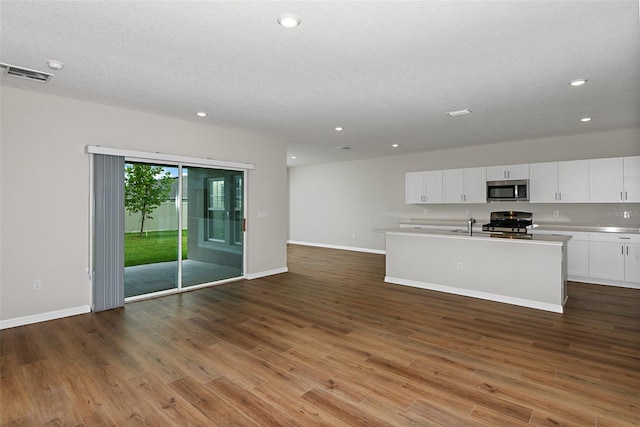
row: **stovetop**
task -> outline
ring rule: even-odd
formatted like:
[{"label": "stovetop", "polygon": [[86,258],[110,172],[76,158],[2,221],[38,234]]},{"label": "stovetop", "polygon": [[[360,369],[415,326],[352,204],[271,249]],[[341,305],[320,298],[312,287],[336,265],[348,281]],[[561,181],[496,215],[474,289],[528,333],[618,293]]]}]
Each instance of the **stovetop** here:
[{"label": "stovetop", "polygon": [[482,226],[483,231],[494,232],[508,233],[527,234],[527,227],[533,225],[533,215],[529,212],[507,211],[496,211],[491,213],[490,222]]}]

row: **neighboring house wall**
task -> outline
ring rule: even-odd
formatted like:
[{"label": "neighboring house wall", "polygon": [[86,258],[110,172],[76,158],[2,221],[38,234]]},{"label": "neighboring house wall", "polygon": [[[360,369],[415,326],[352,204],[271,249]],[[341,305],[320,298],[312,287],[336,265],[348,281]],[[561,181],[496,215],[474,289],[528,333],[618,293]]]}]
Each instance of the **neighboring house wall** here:
[{"label": "neighboring house wall", "polygon": [[[255,164],[255,170],[250,171],[247,178],[248,210],[247,273],[253,276],[286,269],[287,196],[286,143],[254,132],[223,128],[198,123],[11,88],[1,86],[0,221],[0,300],[0,321],[52,313],[68,313],[88,307],[91,301],[91,289],[87,271],[89,267],[89,196],[89,156],[85,152],[86,144],[149,152],[156,152]],[[32,279],[42,279],[43,288],[39,291],[32,291]],[[258,219],[257,211],[270,211],[270,216]]]},{"label": "neighboring house wall", "polygon": [[[377,228],[397,226],[398,222],[410,218],[465,219],[469,216],[488,221],[490,211],[511,209],[531,211],[537,221],[628,225],[632,222],[638,224],[638,218],[624,219],[620,216],[607,216],[608,212],[638,209],[638,204],[545,204],[511,203],[436,205],[405,205],[405,173],[415,171],[566,160],[634,155],[640,154],[640,128],[599,133],[505,143],[396,156],[378,159],[334,163],[290,168],[289,173],[290,197],[290,226],[289,237],[291,241],[374,250],[384,250],[384,234],[373,232]],[[560,218],[553,218],[553,210],[560,210]]]}]

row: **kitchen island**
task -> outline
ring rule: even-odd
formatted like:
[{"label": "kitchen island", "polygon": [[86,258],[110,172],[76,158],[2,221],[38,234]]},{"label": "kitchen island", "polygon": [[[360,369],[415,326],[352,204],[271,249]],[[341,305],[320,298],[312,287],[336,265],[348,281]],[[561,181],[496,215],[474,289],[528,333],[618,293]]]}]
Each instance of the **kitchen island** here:
[{"label": "kitchen island", "polygon": [[471,235],[444,230],[399,228],[380,229],[386,236],[386,282],[490,300],[543,310],[561,313],[567,297],[566,288],[566,246],[569,236],[537,235],[515,238],[498,237],[487,233],[475,233]]}]

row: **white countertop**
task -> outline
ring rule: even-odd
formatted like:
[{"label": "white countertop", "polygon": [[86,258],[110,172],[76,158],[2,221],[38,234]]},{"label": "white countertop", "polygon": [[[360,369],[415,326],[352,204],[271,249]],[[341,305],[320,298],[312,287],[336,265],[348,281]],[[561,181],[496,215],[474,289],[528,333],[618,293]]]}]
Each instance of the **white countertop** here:
[{"label": "white countertop", "polygon": [[[640,234],[640,226],[616,226],[604,224],[587,224],[565,223],[545,223],[536,222],[537,229],[541,230],[558,231],[600,232],[615,233]],[[400,221],[400,224],[407,225],[417,225],[454,226],[466,229],[467,225],[466,220],[449,220],[437,219],[411,218],[404,221]],[[490,222],[488,220],[476,219],[476,225]]]},{"label": "white countertop", "polygon": [[416,228],[396,227],[389,228],[379,229],[375,231],[387,234],[394,234],[434,236],[445,238],[464,239],[476,239],[502,241],[507,242],[530,243],[557,244],[562,244],[568,241],[572,237],[559,235],[528,235],[524,238],[521,237],[503,236],[485,232],[478,232],[474,231],[470,237],[466,232],[455,232],[447,230]]}]

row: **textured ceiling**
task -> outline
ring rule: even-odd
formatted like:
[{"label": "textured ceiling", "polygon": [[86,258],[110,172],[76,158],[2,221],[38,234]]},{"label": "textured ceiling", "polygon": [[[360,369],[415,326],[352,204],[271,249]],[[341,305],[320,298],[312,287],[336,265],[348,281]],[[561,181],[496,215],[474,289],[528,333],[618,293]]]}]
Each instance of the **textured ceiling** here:
[{"label": "textured ceiling", "polygon": [[[222,126],[243,128],[266,133],[287,141],[290,166],[376,157],[515,140],[640,127],[640,33],[638,1],[371,1],[225,2],[157,1],[153,2],[93,1],[0,1],[1,34],[0,61],[47,72],[46,59],[56,59],[66,64],[46,85],[3,76],[1,84]],[[296,29],[285,29],[276,23],[278,15],[287,12],[298,14],[303,22]],[[450,118],[445,112],[469,107],[473,114]],[[576,78],[589,78],[587,85],[575,89],[567,83]],[[209,113],[205,119],[194,116],[200,109]],[[578,120],[586,115],[594,119],[587,124]],[[346,145],[352,150],[336,149]]]}]

